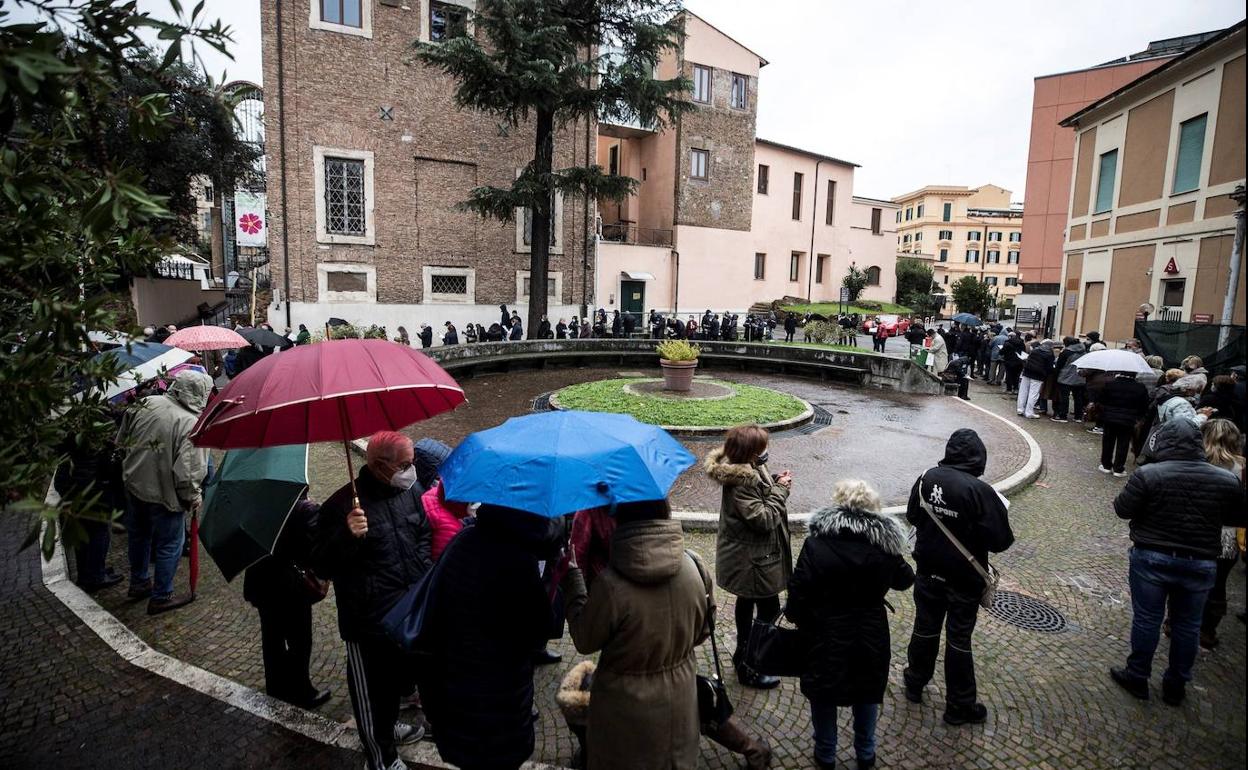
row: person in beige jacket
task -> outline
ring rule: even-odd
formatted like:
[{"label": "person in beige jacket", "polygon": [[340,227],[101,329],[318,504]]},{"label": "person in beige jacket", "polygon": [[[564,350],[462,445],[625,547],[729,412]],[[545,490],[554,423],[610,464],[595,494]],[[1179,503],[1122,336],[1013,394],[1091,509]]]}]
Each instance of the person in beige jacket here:
[{"label": "person in beige jacket", "polygon": [[590,770],[692,770],[698,765],[700,728],[696,690],[694,649],[708,636],[710,579],[686,551],[680,523],[672,520],[666,500],[617,505],[618,527],[613,535],[608,567],[594,580],[592,593],[587,593],[583,573],[573,560],[562,582],[568,627],[577,650],[584,654],[601,652],[590,690],[587,738]]},{"label": "person in beige jacket", "polygon": [[779,678],[758,674],[746,665],[744,655],[754,618],[766,622],[774,621],[780,614],[779,594],[785,589],[792,574],[792,555],[786,505],[793,477],[787,470],[773,477],[766,467],[768,438],[766,430],[757,425],[736,426],[727,433],[724,446],[708,455],[704,467],[708,476],[722,486],[721,513],[718,525],[716,560],[716,579],[719,586],[737,597],[734,613],[737,632],[737,642],[733,660],[739,681],[745,686],[766,689],[778,686]]}]

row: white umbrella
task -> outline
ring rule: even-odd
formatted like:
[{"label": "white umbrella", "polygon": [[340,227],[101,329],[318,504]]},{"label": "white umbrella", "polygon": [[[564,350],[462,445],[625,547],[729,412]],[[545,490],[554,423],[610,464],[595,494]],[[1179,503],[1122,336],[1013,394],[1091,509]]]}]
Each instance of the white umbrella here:
[{"label": "white umbrella", "polygon": [[1100,370],[1110,372],[1123,372],[1139,374],[1150,373],[1152,370],[1143,357],[1133,352],[1122,349],[1106,349],[1085,354],[1077,359],[1073,364],[1079,369]]}]

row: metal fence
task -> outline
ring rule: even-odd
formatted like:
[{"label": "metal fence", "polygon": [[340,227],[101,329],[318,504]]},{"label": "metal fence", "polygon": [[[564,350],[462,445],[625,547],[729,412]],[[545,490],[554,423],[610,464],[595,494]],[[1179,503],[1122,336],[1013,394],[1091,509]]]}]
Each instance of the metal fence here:
[{"label": "metal fence", "polygon": [[602,225],[601,239],[605,242],[609,242],[648,246],[670,247],[672,243],[672,231],[664,229],[641,228],[634,225],[619,223]]}]

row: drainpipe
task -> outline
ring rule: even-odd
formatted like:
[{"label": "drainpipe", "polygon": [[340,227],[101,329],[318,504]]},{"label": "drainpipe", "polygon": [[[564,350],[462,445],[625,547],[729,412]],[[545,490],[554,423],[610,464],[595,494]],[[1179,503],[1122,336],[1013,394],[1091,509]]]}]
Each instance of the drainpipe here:
[{"label": "drainpipe", "polygon": [[281,177],[281,200],[283,279],[286,327],[289,328],[292,324],[290,289],[291,284],[290,277],[288,214],[286,125],[284,105],[283,17],[281,0],[275,0],[276,25],[277,77],[280,151],[279,162]]},{"label": "drainpipe", "polygon": [[817,160],[814,181],[814,193],[812,197],[812,219],[810,245],[808,258],[807,303],[813,303],[813,284],[812,280],[815,256],[815,229],[818,210],[819,170],[822,160]]},{"label": "drainpipe", "polygon": [[678,316],[679,273],[680,271],[679,264],[679,260],[680,256],[679,251],[673,249],[671,252],[673,258],[675,270],[674,283],[673,302],[672,317]]},{"label": "drainpipe", "polygon": [[1230,270],[1227,289],[1222,308],[1217,349],[1220,350],[1226,346],[1233,317],[1235,302],[1240,280],[1245,232],[1245,203],[1248,196],[1243,185],[1238,185],[1230,196],[1240,204],[1234,214],[1236,227],[1230,260]]}]

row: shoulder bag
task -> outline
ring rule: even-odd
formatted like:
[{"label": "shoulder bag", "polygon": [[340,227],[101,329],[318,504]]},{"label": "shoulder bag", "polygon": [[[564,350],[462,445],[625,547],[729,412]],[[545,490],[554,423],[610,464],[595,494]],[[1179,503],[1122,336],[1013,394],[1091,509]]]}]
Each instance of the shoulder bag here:
[{"label": "shoulder bag", "polygon": [[811,646],[810,637],[799,629],[780,626],[778,617],[776,621],[764,621],[757,619],[753,621],[745,653],[745,663],[751,670],[764,675],[794,677],[801,676],[805,670]]},{"label": "shoulder bag", "polygon": [[696,679],[699,719],[703,733],[716,731],[732,717],[734,710],[725,688],[715,634],[715,606],[713,598],[713,583],[696,556],[686,549],[686,554],[695,564],[704,585],[709,586],[706,596],[707,616],[716,675],[711,677],[698,674]]},{"label": "shoulder bag", "polygon": [[919,485],[919,494],[921,506],[942,532],[955,547],[967,560],[984,581],[985,585],[979,601],[980,606],[987,609],[992,607],[1000,580],[1000,573],[990,565],[985,569],[963,544],[956,538],[935,513],[931,505],[922,495],[922,482],[925,474],[920,476]]}]

